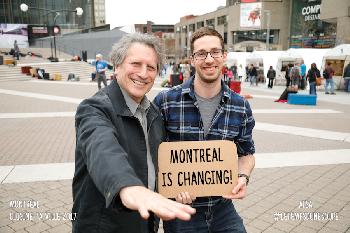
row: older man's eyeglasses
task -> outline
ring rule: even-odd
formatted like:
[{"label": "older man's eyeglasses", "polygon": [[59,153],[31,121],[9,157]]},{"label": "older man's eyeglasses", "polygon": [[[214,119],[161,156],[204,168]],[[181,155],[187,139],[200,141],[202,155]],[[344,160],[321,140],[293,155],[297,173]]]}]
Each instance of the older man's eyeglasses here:
[{"label": "older man's eyeglasses", "polygon": [[212,50],[208,52],[204,50],[201,50],[197,52],[193,53],[193,55],[192,55],[195,59],[200,60],[205,60],[207,58],[208,54],[210,54],[212,58],[218,58],[222,57],[223,53],[223,49],[212,49]]}]

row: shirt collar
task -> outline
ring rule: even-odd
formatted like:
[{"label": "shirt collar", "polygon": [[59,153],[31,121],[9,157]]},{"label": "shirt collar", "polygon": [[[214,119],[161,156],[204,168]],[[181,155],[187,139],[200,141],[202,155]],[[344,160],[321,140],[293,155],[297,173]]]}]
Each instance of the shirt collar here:
[{"label": "shirt collar", "polygon": [[121,91],[124,97],[126,104],[134,116],[138,108],[142,108],[146,113],[150,106],[150,102],[146,96],[145,95],[140,104],[138,103],[130,97],[128,93],[120,86]]}]

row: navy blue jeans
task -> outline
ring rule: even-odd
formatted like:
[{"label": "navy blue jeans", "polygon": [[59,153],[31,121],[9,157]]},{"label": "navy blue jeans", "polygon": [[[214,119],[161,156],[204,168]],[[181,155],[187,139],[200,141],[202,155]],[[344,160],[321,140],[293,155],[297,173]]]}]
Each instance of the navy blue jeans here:
[{"label": "navy blue jeans", "polygon": [[310,96],[311,95],[317,95],[316,92],[316,82],[309,82],[310,91],[309,89]]},{"label": "navy blue jeans", "polygon": [[225,199],[221,199],[218,203],[211,207],[205,206],[196,207],[196,214],[192,216],[190,221],[182,221],[177,219],[169,221],[164,221],[163,225],[165,233],[246,233],[243,221],[236,211],[231,200]]}]

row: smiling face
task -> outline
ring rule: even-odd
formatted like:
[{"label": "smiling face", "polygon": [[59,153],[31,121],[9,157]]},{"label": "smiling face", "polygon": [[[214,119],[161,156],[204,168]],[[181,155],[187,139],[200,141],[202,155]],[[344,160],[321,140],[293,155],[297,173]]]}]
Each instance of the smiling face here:
[{"label": "smiling face", "polygon": [[132,99],[138,103],[143,99],[145,95],[152,87],[155,79],[157,75],[157,66],[158,60],[157,55],[154,49],[144,44],[138,43],[133,43],[129,48],[126,56],[124,60],[121,64],[116,67],[117,79],[118,83],[129,95]]},{"label": "smiling face", "polygon": [[[223,68],[226,57],[226,53],[222,53],[222,55],[218,57],[217,56],[213,57],[211,53],[206,55],[208,56],[203,60],[196,58],[196,55],[192,56],[191,61],[192,65],[196,67],[196,78],[198,78],[202,81],[207,83],[220,82],[220,77],[222,68]],[[193,46],[193,54],[200,52],[211,52],[219,50],[222,50],[221,42],[219,38],[215,36],[204,36],[199,38],[194,41]]]}]

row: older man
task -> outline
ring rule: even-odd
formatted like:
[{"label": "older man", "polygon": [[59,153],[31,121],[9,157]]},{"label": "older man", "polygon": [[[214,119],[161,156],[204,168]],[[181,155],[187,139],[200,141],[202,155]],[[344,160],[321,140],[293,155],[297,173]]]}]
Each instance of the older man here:
[{"label": "older man", "polygon": [[86,99],[79,105],[76,115],[76,146],[75,173],[73,181],[73,211],[76,215],[76,219],[73,223],[73,232],[80,233],[112,233],[119,232],[136,233],[157,232],[157,226],[153,213],[165,220],[176,218],[188,220],[195,210],[189,206],[167,199],[155,192],[155,178],[157,167],[157,149],[164,137],[163,121],[156,107],[144,96],[151,88],[162,65],[161,47],[157,38],[150,35],[134,33],[126,35],[112,48],[111,57],[118,79],[113,81],[110,85],[96,93],[93,97]]}]

